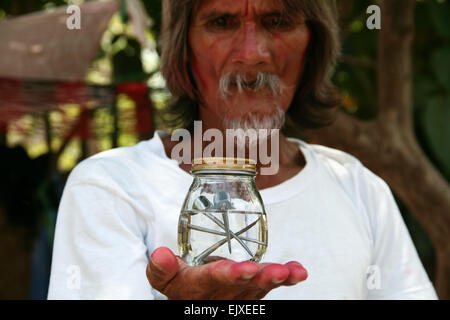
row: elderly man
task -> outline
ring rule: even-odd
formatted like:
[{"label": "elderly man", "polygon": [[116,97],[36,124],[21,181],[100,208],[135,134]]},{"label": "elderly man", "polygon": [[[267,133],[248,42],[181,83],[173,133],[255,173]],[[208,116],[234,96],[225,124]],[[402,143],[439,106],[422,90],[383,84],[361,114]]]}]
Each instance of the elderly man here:
[{"label": "elderly man", "polygon": [[[66,186],[58,216],[49,294],[49,298],[216,299],[436,299],[436,294],[420,261],[388,186],[353,157],[340,151],[303,142],[280,134],[278,138],[279,168],[275,175],[258,175],[256,181],[265,204],[269,223],[269,247],[263,263],[222,260],[191,268],[176,254],[179,211],[191,182],[190,165],[170,158],[176,144],[167,133],[157,131],[154,138],[132,147],[107,151],[85,161],[74,169]],[[201,122],[203,130],[214,128],[224,132],[228,128],[279,129],[283,127],[285,118],[306,127],[326,126],[337,101],[329,76],[339,51],[334,1],[323,0],[165,0],[162,70],[175,101],[167,114],[176,125],[191,129],[195,119]],[[263,166],[258,158],[258,170]],[[270,140],[275,137],[257,137]]]}]

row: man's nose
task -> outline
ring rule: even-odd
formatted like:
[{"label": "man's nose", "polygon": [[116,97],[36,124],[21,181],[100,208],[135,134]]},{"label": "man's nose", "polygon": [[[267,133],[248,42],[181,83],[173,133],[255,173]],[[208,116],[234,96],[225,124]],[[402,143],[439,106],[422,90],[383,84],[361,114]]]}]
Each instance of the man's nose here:
[{"label": "man's nose", "polygon": [[235,44],[235,49],[233,58],[233,62],[248,65],[259,65],[267,63],[270,61],[270,52],[268,46],[268,40],[265,36],[263,30],[258,30],[256,24],[252,22],[248,22],[241,28],[239,36],[239,40]]}]

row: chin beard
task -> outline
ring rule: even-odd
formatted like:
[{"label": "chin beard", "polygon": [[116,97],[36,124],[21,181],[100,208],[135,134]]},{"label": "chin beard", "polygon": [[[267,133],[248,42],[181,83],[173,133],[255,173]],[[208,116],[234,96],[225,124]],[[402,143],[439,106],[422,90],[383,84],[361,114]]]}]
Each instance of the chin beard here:
[{"label": "chin beard", "polygon": [[275,111],[271,114],[262,114],[258,112],[252,112],[248,113],[243,116],[235,118],[231,118],[225,117],[223,121],[224,127],[226,129],[241,129],[245,130],[254,129],[254,130],[265,129],[269,130],[272,129],[281,129],[285,122],[285,114],[284,110],[280,107],[276,105]]},{"label": "chin beard", "polygon": [[251,146],[255,146],[258,142],[261,143],[268,139],[271,135],[273,129],[281,130],[285,122],[285,111],[280,107],[276,105],[275,111],[269,115],[256,112],[251,112],[241,117],[235,118],[226,118],[223,120],[224,128],[228,130],[241,130],[241,134],[236,134],[237,146],[239,148],[247,148]]}]

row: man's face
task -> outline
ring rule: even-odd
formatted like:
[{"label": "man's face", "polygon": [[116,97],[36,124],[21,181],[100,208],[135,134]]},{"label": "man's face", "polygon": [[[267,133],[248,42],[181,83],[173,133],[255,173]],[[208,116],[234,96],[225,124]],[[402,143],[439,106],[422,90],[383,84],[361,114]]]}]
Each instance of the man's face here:
[{"label": "man's face", "polygon": [[[276,0],[203,0],[193,16],[189,36],[191,69],[199,91],[207,108],[214,112],[221,120],[239,119],[250,114],[263,117],[272,116],[280,109],[285,112],[289,107],[301,76],[305,53],[310,40],[310,32],[302,17],[291,19],[282,15],[283,6]],[[268,82],[261,78],[264,85],[260,87],[255,85],[258,73],[270,74]],[[271,88],[278,88],[281,83],[281,92],[277,95]],[[226,94],[224,95],[224,84],[228,84]],[[241,75],[240,80],[236,80],[235,74]],[[227,75],[232,75],[227,83]]]}]

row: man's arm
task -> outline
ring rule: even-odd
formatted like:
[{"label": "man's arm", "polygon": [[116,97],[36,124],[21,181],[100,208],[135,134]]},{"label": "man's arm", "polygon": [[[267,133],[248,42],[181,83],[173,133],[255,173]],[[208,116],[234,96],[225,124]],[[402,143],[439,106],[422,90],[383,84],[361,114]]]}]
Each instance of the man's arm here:
[{"label": "man's arm", "polygon": [[[437,299],[436,293],[421,262],[411,238],[389,186],[380,178],[363,166],[360,177],[360,191],[362,206],[368,216],[371,227],[371,231],[373,238],[373,255],[372,264],[374,273],[369,276],[374,280],[368,291],[367,299]],[[372,277],[379,277],[378,280]]]},{"label": "man's arm", "polygon": [[143,238],[142,225],[126,194],[105,174],[95,160],[89,160],[74,169],[65,188],[58,213],[48,299],[154,299],[145,275],[146,266],[148,262],[147,250]]}]

